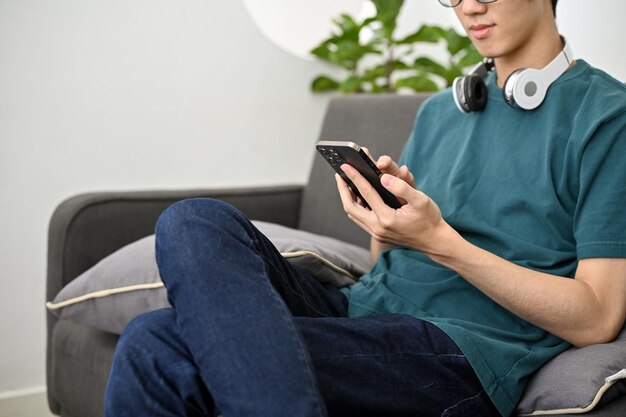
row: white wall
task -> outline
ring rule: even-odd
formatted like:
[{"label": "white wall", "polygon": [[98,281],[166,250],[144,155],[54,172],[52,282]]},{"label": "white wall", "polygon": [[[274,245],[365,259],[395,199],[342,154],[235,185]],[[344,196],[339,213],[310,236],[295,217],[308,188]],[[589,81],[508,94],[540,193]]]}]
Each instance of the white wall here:
[{"label": "white wall", "polygon": [[322,70],[322,65],[291,57],[261,36],[239,1],[168,0],[0,0],[0,311],[0,392],[44,384],[44,291],[47,222],[56,204],[70,195],[91,190],[197,187],[305,182],[326,99],[309,93],[308,86],[314,75]]},{"label": "white wall", "polygon": [[[326,68],[321,64],[292,57],[270,43],[255,29],[240,1],[164,0],[0,0],[0,336],[0,393],[44,385],[44,301],[46,234],[47,223],[55,206],[66,197],[85,191],[125,189],[201,187],[287,183],[302,183],[306,178],[327,96],[311,96],[307,87],[313,76]],[[626,4],[608,0],[561,0],[558,18],[562,32],[570,39],[577,53],[622,80],[626,80],[626,55],[621,44],[626,34],[620,18],[626,14]],[[435,0],[407,0],[401,30],[408,30],[423,22],[455,25],[453,13],[440,7]]]},{"label": "white wall", "polygon": [[560,31],[571,42],[575,55],[584,58],[587,62],[604,70],[621,81],[626,83],[626,56],[624,42],[626,38],[626,28],[623,19],[626,14],[626,3],[612,0],[595,0],[591,2],[580,0],[561,0],[559,6],[557,17]]}]

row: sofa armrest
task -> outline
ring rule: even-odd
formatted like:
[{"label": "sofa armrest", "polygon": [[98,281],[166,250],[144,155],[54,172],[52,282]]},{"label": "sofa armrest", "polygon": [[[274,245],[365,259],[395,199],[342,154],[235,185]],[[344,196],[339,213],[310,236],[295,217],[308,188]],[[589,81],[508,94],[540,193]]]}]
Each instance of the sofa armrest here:
[{"label": "sofa armrest", "polygon": [[269,187],[204,190],[117,192],[107,192],[80,194],[63,201],[56,209],[50,221],[48,237],[48,253],[47,300],[49,301],[71,280],[117,249],[142,237],[152,234],[158,217],[164,209],[179,200],[198,197],[219,199],[228,202],[242,211],[250,218],[278,223],[295,228],[297,224],[303,185]]}]

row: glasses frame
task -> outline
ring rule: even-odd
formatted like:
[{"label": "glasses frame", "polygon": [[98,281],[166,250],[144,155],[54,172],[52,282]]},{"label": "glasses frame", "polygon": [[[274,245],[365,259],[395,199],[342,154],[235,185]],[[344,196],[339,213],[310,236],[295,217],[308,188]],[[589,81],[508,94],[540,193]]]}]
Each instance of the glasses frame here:
[{"label": "glasses frame", "polygon": [[[460,4],[461,4],[463,0],[448,0],[450,1],[443,0],[439,0],[439,3],[443,6],[448,8],[452,8],[456,7]],[[487,4],[496,2],[498,0],[476,0],[480,3],[483,4]]]}]

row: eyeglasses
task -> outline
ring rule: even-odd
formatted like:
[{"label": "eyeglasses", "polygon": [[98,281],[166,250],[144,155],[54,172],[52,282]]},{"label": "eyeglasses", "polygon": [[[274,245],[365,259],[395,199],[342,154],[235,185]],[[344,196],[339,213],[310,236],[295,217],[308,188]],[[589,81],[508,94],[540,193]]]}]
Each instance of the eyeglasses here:
[{"label": "eyeglasses", "polygon": [[[457,6],[464,0],[439,0],[440,4],[446,7],[452,8]],[[492,3],[498,0],[476,0],[480,3],[483,4]]]}]

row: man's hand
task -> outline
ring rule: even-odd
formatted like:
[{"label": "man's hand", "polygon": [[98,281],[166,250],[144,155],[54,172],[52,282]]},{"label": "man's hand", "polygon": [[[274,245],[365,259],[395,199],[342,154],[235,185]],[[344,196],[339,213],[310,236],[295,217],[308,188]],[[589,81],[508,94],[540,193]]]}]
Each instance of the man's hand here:
[{"label": "man's hand", "polygon": [[406,166],[399,167],[388,157],[380,157],[376,164],[380,164],[381,171],[388,172],[381,177],[381,184],[405,203],[401,208],[396,210],[386,205],[378,193],[358,171],[346,164],[341,167],[371,208],[371,211],[358,203],[344,181],[337,175],[337,184],[344,210],[350,219],[371,235],[374,240],[399,246],[408,247],[427,253],[439,252],[436,244],[441,240],[436,237],[452,228],[443,220],[440,211],[436,204],[425,194],[415,189],[413,177]]}]

